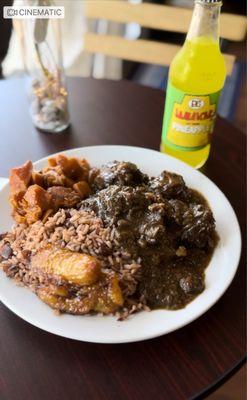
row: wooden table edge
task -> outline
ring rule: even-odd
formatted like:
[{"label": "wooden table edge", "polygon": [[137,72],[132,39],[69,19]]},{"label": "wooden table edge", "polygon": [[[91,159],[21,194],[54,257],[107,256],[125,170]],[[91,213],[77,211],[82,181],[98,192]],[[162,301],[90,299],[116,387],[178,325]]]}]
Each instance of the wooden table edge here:
[{"label": "wooden table edge", "polygon": [[209,395],[213,393],[218,389],[225,383],[229,381],[241,368],[246,362],[247,360],[247,352],[246,355],[241,358],[235,365],[224,373],[216,380],[211,384],[206,387],[200,393],[194,397],[193,397],[189,400],[202,400],[206,399]]}]

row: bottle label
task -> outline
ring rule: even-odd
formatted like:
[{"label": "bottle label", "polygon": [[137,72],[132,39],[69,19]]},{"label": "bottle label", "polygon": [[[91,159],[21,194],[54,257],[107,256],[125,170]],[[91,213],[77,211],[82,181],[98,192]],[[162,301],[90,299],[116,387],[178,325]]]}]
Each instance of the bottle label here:
[{"label": "bottle label", "polygon": [[207,95],[191,95],[177,89],[170,83],[168,84],[162,134],[162,142],[173,148],[180,150],[189,151],[198,150],[210,143],[216,117],[217,106],[220,94],[221,91]]}]

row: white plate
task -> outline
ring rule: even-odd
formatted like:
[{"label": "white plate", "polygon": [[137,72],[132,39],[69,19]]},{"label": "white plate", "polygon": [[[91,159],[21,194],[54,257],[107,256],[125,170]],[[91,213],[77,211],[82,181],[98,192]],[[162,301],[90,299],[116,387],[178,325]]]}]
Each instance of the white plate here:
[{"label": "white plate", "polygon": [[[237,270],[241,248],[241,239],[239,225],[232,207],[222,192],[204,175],[176,159],[148,149],[123,146],[96,146],[70,150],[65,152],[68,156],[85,157],[92,166],[99,166],[110,160],[124,160],[136,163],[141,170],[150,175],[158,175],[163,170],[169,170],[183,175],[187,185],[198,190],[207,198],[215,217],[220,240],[212,259],[206,271],[206,290],[183,309],[175,311],[159,310],[148,312],[143,312],[133,315],[123,322],[119,322],[112,316],[74,316],[68,315],[56,316],[50,308],[42,302],[28,289],[16,286],[14,282],[6,277],[4,273],[0,270],[0,299],[7,307],[20,317],[37,327],[49,332],[65,337],[83,341],[103,343],[121,343],[138,341],[151,338],[168,333],[184,326],[197,318],[209,309],[223,294],[230,284]],[[8,203],[9,186],[8,182],[0,192],[0,210],[1,232],[9,230],[13,224]],[[36,169],[43,168],[47,163],[47,157],[34,164]]]}]

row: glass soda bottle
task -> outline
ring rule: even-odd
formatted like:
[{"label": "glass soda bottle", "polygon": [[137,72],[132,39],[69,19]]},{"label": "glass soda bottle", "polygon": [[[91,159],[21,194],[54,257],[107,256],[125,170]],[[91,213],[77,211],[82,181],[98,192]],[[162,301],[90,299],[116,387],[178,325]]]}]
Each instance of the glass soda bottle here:
[{"label": "glass soda bottle", "polygon": [[226,75],[226,68],[224,58],[220,50],[219,41],[219,18],[222,2],[213,0],[196,0],[191,23],[184,45],[174,58],[170,67],[162,133],[161,151],[177,158],[187,163],[196,168],[200,168],[207,160],[210,150],[210,143],[216,117],[217,106],[222,88],[223,88]]}]

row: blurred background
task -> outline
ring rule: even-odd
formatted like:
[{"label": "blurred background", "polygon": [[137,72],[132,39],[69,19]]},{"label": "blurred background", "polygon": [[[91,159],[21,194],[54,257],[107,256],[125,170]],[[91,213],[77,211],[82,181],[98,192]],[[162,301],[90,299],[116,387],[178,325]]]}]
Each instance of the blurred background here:
[{"label": "blurred background", "polygon": [[[66,18],[62,22],[62,34],[64,65],[67,76],[91,76],[95,78],[120,79],[132,80],[140,84],[162,89],[166,88],[168,73],[168,67],[158,65],[128,61],[99,54],[90,54],[85,51],[85,45],[84,36],[87,31],[99,34],[124,37],[130,40],[143,39],[180,45],[184,42],[185,33],[181,33],[143,28],[135,22],[126,24],[100,19],[87,18],[84,0],[69,1],[55,0],[54,5],[64,5]],[[246,127],[246,111],[247,107],[246,84],[246,63],[245,40],[235,41],[223,39],[221,44],[222,52],[236,55],[236,61],[231,75],[227,79],[219,108],[219,114],[233,123],[243,131]],[[19,40],[12,27],[12,19],[2,19],[0,26],[0,79],[18,77],[24,73],[25,69]],[[192,9],[194,1],[190,0],[125,0],[131,3],[150,3]],[[228,13],[242,15],[246,15],[246,1],[223,0],[222,13]],[[6,0],[3,5],[22,4],[21,0],[12,1]],[[109,7],[109,0],[100,0],[100,3]],[[119,0],[110,0],[114,2]]]}]

